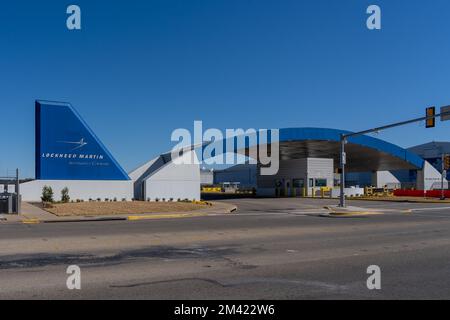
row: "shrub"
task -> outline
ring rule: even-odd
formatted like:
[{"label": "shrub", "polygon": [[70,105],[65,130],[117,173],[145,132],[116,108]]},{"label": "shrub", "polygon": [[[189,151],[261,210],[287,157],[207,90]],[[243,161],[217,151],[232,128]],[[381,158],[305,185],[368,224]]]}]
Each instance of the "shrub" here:
[{"label": "shrub", "polygon": [[45,185],[42,190],[42,194],[41,198],[42,202],[46,203],[44,202],[52,203],[54,202],[53,195],[53,191],[51,187],[46,185]]},{"label": "shrub", "polygon": [[64,187],[61,191],[61,202],[66,203],[68,203],[70,201],[69,190],[67,187]]}]

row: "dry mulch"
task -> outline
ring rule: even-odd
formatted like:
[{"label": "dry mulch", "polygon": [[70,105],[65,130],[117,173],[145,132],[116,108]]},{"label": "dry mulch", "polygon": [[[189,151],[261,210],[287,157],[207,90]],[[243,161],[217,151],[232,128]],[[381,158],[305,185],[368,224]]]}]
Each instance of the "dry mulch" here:
[{"label": "dry mulch", "polygon": [[156,202],[134,201],[132,202],[89,202],[67,203],[60,203],[52,204],[51,207],[47,207],[44,209],[58,216],[106,215],[125,214],[163,213],[191,211],[201,209],[206,207],[206,205],[202,204],[186,202]]}]

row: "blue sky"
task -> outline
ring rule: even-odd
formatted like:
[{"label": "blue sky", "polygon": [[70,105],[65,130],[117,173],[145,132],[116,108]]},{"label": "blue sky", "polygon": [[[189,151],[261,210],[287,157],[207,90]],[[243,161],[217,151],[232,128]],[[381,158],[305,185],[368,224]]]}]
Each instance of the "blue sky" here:
[{"label": "blue sky", "polygon": [[[193,120],[203,120],[205,128],[239,128],[324,127],[359,130],[423,115],[426,106],[450,104],[450,2],[446,0],[371,0],[328,1],[322,0],[216,0],[80,1],[27,1],[17,0],[2,4],[0,14],[0,120],[3,139],[0,154],[0,175],[19,166],[24,176],[34,176],[34,99],[70,101],[127,171],[175,145],[170,140],[171,132],[177,128],[193,128]],[[438,123],[438,129],[426,129],[418,124],[381,133],[378,137],[406,147],[434,140],[449,140],[450,123]],[[80,5],[82,12],[82,31],[69,31],[66,27],[66,7],[71,4]],[[382,8],[382,31],[369,31],[366,27],[366,8],[372,3]]]}]

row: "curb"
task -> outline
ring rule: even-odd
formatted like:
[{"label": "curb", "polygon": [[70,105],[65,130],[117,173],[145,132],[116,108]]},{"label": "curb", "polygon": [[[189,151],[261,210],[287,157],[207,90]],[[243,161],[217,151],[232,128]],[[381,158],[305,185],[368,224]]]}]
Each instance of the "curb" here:
[{"label": "curb", "polygon": [[198,217],[202,216],[206,216],[209,214],[205,213],[182,213],[178,214],[168,214],[148,215],[139,215],[141,216],[136,215],[132,215],[125,218],[125,220],[131,221],[148,220],[162,219],[179,218]]},{"label": "curb", "polygon": [[320,215],[320,216],[329,217],[362,217],[374,215],[381,215],[385,214],[383,212],[373,211],[336,211],[335,208],[330,207],[325,205],[324,209],[331,211],[327,214]]},{"label": "curb", "polygon": [[45,220],[40,222],[45,223],[71,223],[88,222],[92,222],[111,221],[123,221],[128,220],[124,217],[107,217],[103,218],[99,217],[101,218],[96,218],[76,219],[56,220]]},{"label": "curb", "polygon": [[450,200],[445,200],[443,201],[438,199],[434,200],[435,199],[426,200],[416,199],[418,200],[410,199],[398,199],[394,198],[390,199],[364,198],[347,198],[347,200],[354,200],[367,201],[382,202],[386,202],[407,203],[411,203],[432,204],[442,204],[449,203],[450,205]]},{"label": "curb", "polygon": [[22,222],[24,224],[38,224],[42,222],[38,219],[23,219]]},{"label": "curb", "polygon": [[[80,218],[55,220],[42,220],[35,218],[27,218],[25,215],[23,220],[17,222],[24,224],[35,224],[46,223],[50,224],[61,223],[71,223],[94,222],[117,221],[130,221],[149,220],[164,219],[185,218],[207,216],[212,212],[197,212],[195,213],[177,213],[138,215],[134,215],[115,217],[107,217],[85,218],[84,219]],[[235,206],[227,210],[229,212],[224,212],[224,214],[230,213],[234,213],[237,211],[237,207]]]},{"label": "curb", "polygon": [[126,218],[122,217],[109,217],[107,218],[102,218],[88,219],[90,218],[82,219],[73,219],[53,220],[49,220],[29,219],[24,219],[21,221],[19,221],[19,223],[26,224],[35,224],[46,223],[50,224],[61,223],[71,223],[90,222],[111,221],[123,221],[127,220]]},{"label": "curb", "polygon": [[334,218],[362,218],[374,215],[383,215],[383,213],[363,212],[354,212],[350,213],[346,212],[329,212],[331,213],[322,214],[318,215],[321,217]]}]

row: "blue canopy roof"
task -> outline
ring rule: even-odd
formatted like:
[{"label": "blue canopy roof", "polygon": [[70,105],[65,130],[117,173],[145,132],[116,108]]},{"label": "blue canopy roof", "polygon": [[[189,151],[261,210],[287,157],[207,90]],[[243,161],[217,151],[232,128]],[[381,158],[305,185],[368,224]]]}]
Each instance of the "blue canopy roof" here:
[{"label": "blue canopy roof", "polygon": [[[417,169],[422,169],[425,161],[417,155],[405,149],[391,143],[379,139],[364,135],[360,136],[350,137],[347,145],[351,144],[356,145],[383,153],[401,160]],[[280,143],[286,142],[303,141],[319,141],[340,142],[340,138],[342,134],[347,134],[352,132],[342,130],[323,128],[284,128],[279,130],[279,135]]]}]

